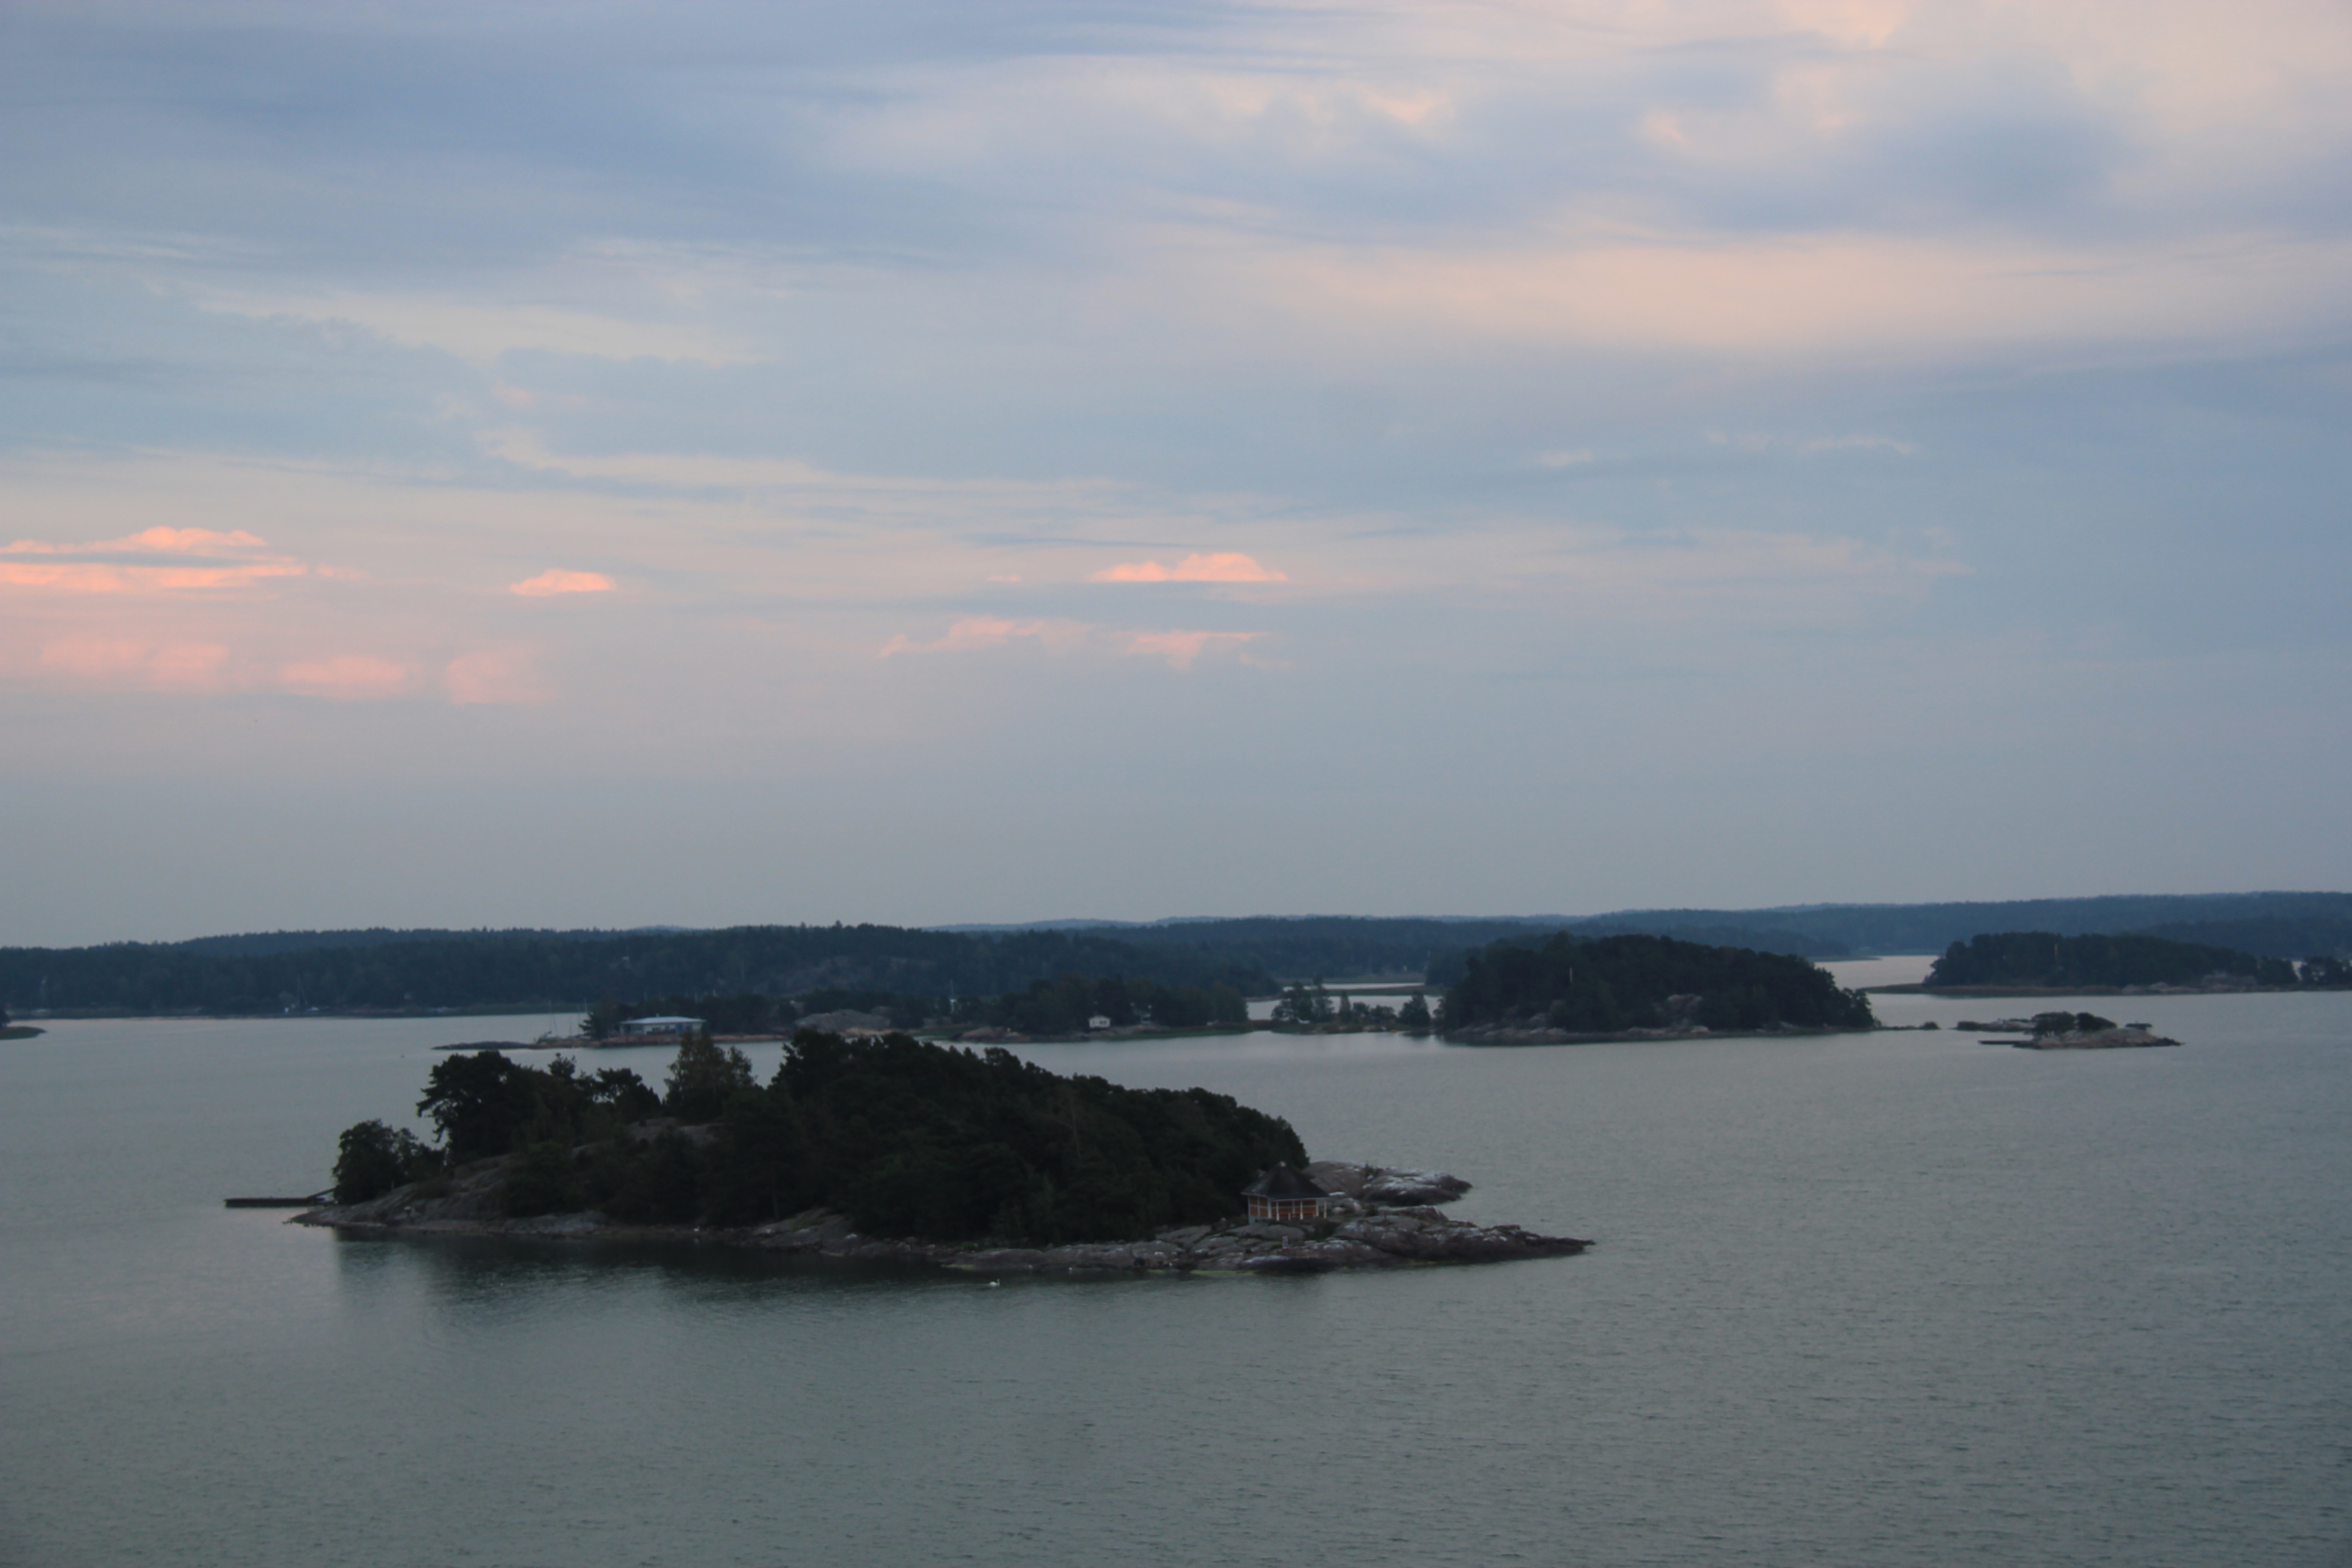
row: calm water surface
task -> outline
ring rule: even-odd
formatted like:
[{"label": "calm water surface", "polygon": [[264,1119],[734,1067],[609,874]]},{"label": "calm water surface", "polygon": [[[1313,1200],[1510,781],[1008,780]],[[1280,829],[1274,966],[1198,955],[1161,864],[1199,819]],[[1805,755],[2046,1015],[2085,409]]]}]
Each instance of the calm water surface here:
[{"label": "calm water surface", "polygon": [[[1483,1268],[1280,1280],[976,1281],[793,1268],[710,1249],[346,1241],[217,1205],[223,1194],[317,1187],[341,1126],[412,1107],[436,1043],[492,1034],[528,1038],[553,1020],[63,1024],[0,1055],[0,1562],[28,1564],[1438,1563],[2352,1564],[2352,995],[2159,998],[2124,1005],[2188,1048],[2076,1055],[1989,1048],[1958,1033],[1488,1050],[1275,1037],[1032,1048],[1040,1060],[1136,1084],[1206,1085],[1290,1117],[1317,1154],[1445,1164],[1480,1184],[1459,1212],[1598,1238],[1586,1257]],[[1889,1021],[1961,1016],[1950,1002],[1883,998]],[[616,1053],[657,1080],[662,1053]]]}]

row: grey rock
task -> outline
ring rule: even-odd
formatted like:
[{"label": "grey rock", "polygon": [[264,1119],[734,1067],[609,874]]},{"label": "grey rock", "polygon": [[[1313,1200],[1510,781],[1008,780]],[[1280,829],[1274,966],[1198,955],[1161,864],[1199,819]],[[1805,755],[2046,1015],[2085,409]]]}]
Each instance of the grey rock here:
[{"label": "grey rock", "polygon": [[1381,1171],[1366,1183],[1361,1196],[1368,1202],[1392,1205],[1429,1205],[1454,1201],[1472,1189],[1469,1183],[1448,1173],[1438,1171]]}]

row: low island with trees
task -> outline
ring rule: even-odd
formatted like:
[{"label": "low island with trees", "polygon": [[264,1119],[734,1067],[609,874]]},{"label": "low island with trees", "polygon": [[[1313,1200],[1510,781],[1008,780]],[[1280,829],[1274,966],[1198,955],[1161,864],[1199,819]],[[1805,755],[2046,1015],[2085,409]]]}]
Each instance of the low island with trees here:
[{"label": "low island with trees", "polygon": [[[761,1085],[743,1053],[697,1033],[682,1039],[661,1093],[624,1068],[586,1072],[566,1056],[537,1068],[488,1049],[450,1056],[433,1066],[417,1111],[436,1129],[434,1141],[370,1120],[341,1134],[331,1204],[295,1219],[362,1234],[462,1232],[572,1237],[664,1235],[873,1261],[917,1262],[1003,1271],[1232,1268],[1281,1271],[1554,1256],[1581,1250],[1588,1242],[1450,1219],[1433,1205],[1467,1187],[1448,1178],[1401,1190],[1361,1165],[1313,1166],[1289,1123],[1205,1089],[1139,1089],[1051,1071],[1002,1048],[973,1050],[894,1035],[853,1038],[803,1030],[788,1045],[774,1078]],[[1273,1172],[1328,1171],[1336,1185],[1312,1216],[1275,1225],[1237,1216],[1244,1192]]]},{"label": "low island with trees", "polygon": [[1655,935],[1621,934],[1588,940],[1562,931],[1536,943],[1505,941],[1465,956],[1460,976],[1444,994],[1437,1024],[1444,1037],[1461,1042],[1509,1044],[1864,1030],[1878,1026],[1867,997],[1801,956],[1691,942]]}]

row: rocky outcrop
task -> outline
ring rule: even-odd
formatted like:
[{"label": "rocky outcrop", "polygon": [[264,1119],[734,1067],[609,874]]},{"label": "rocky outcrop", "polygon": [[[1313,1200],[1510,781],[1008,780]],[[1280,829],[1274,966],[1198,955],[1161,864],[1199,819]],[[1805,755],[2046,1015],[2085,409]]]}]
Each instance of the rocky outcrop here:
[{"label": "rocky outcrop", "polygon": [[2011,1041],[1990,1040],[1988,1044],[2009,1043],[2026,1049],[2099,1049],[2179,1046],[2179,1041],[2157,1035],[2149,1024],[2135,1022],[2119,1026],[2111,1020],[2088,1012],[2051,1011],[2037,1014],[2030,1019],[2000,1020],[1989,1025],[1962,1021],[1959,1027],[1992,1031],[2027,1031],[2031,1037]]},{"label": "rocky outcrop", "polygon": [[1329,1194],[1373,1205],[1413,1205],[1450,1203],[1472,1190],[1472,1184],[1448,1173],[1434,1171],[1412,1171],[1354,1163],[1327,1161],[1311,1163],[1305,1173]]},{"label": "rocky outcrop", "polygon": [[[1592,1244],[1578,1238],[1542,1236],[1511,1225],[1484,1226],[1449,1217],[1433,1205],[1468,1192],[1470,1184],[1449,1173],[1322,1161],[1308,1170],[1332,1194],[1334,1213],[1323,1219],[1276,1223],[1237,1219],[1166,1229],[1145,1240],[1039,1247],[960,1245],[861,1234],[848,1216],[818,1208],[763,1226],[733,1231],[620,1226],[596,1212],[506,1219],[501,1214],[507,1162],[488,1162],[449,1178],[405,1187],[369,1203],[312,1209],[289,1221],[366,1234],[468,1234],[568,1238],[685,1238],[774,1252],[870,1263],[926,1265],[993,1276],[1171,1273],[1293,1274],[1354,1268],[1494,1262],[1577,1254]],[[1421,1194],[1409,1202],[1391,1194]]]},{"label": "rocky outcrop", "polygon": [[2085,1031],[2081,1030],[2036,1035],[2032,1037],[2011,1042],[2019,1048],[2036,1050],[2083,1050],[2180,1046],[2179,1040],[2157,1035],[2149,1026],[2138,1023]]},{"label": "rocky outcrop", "polygon": [[1016,1275],[1224,1272],[1283,1274],[1444,1263],[1476,1263],[1575,1254],[1591,1245],[1581,1239],[1539,1236],[1515,1226],[1482,1226],[1450,1218],[1429,1205],[1378,1210],[1319,1220],[1276,1223],[1243,1221],[1171,1228],[1147,1240],[1045,1247],[971,1247],[861,1237],[844,1216],[818,1210],[741,1234],[745,1246],[860,1260],[924,1263],[989,1275]]}]

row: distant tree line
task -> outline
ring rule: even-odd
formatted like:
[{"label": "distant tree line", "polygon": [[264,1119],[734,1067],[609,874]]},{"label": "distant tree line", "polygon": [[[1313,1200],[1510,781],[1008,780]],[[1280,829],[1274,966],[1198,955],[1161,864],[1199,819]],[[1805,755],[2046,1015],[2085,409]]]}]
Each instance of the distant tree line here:
[{"label": "distant tree line", "polygon": [[1206,985],[1162,984],[1150,979],[1072,974],[1034,981],[1027,990],[959,1005],[952,1013],[952,1023],[1006,1027],[1031,1036],[1066,1035],[1085,1030],[1093,1017],[1102,1017],[1116,1028],[1143,1024],[1174,1029],[1240,1025],[1247,1023],[1246,999],[1242,989],[1228,982]]},{"label": "distant tree line", "polygon": [[2008,931],[1980,935],[1953,943],[1932,966],[1927,984],[1947,986],[2117,987],[2169,985],[2194,986],[2221,975],[2262,986],[2342,986],[2352,965],[2330,956],[2313,957],[2301,963],[2202,943],[2185,942],[2137,933],[2063,935],[2047,931]]},{"label": "distant tree line", "polygon": [[1400,1032],[1427,1035],[1433,1027],[1433,1016],[1424,994],[1417,989],[1400,1005],[1355,1000],[1345,990],[1334,993],[1319,975],[1310,983],[1295,984],[1285,990],[1272,1012],[1271,1026],[1276,1031],[1330,1033]]},{"label": "distant tree line", "polygon": [[608,996],[618,1001],[754,994],[781,997],[853,988],[902,995],[992,996],[1066,973],[1121,974],[1168,984],[1269,992],[1274,978],[1259,966],[1180,948],[1139,948],[1108,937],[1046,931],[985,936],[873,925],[743,927],[714,931],[635,932],[587,939],[573,933],[480,933],[339,948],[282,947],[269,952],[203,952],[187,945],[123,943],[79,949],[0,949],[0,1001],[22,1010],[246,1014],[522,1006],[565,1007]]},{"label": "distant tree line", "polygon": [[436,1129],[434,1143],[372,1121],[341,1134],[335,1173],[338,1202],[362,1202],[408,1182],[436,1182],[474,1161],[507,1157],[506,1207],[514,1215],[596,1208],[625,1223],[748,1226],[824,1205],[876,1235],[1041,1243],[1121,1238],[1233,1214],[1241,1189],[1274,1163],[1304,1164],[1306,1152],[1289,1123],[1206,1090],[1132,1089],[1093,1077],[1061,1077],[997,1048],[977,1053],[894,1035],[862,1040],[803,1031],[792,1041],[772,1080],[759,1085],[744,1055],[697,1035],[682,1042],[659,1096],[625,1068],[584,1074],[567,1058],[539,1069],[490,1051],[450,1056],[434,1066],[418,1110]]},{"label": "distant tree line", "polygon": [[[1816,905],[1739,910],[1692,909],[1621,912],[1562,923],[1580,931],[1608,927],[1693,937],[1699,928],[1730,926],[1771,929],[1843,944],[1856,953],[1935,953],[1952,942],[1987,932],[2048,931],[2070,935],[2097,932],[2143,932],[2228,946],[2272,956],[2296,957],[2314,952],[2352,957],[2346,925],[2352,922],[2352,893],[2261,892],[2200,895],[2125,895],[2009,901]],[[2258,935],[2217,935],[2210,922],[2259,922],[2271,929]]]},{"label": "distant tree line", "polygon": [[2305,960],[2315,958],[2329,960],[2352,959],[2352,916],[2309,915],[2223,921],[2187,921],[2157,925],[2137,934],[2222,948],[2263,957]]},{"label": "distant tree line", "polygon": [[1780,1027],[1871,1028],[1876,1023],[1865,994],[1839,987],[1832,975],[1801,957],[1688,942],[1667,937],[1627,934],[1586,941],[1562,932],[1534,947],[1504,942],[1467,956],[1463,976],[1443,999],[1440,1026],[1448,1032],[1483,1025],[1518,1024],[1583,1033],[1606,1033],[1687,1023],[1719,1031]]},{"label": "distant tree line", "polygon": [[[1830,958],[1849,952],[1930,952],[1987,931],[2139,932],[2270,958],[2352,958],[2352,894],[2264,893],[1879,906],[1833,905],[1750,910],[1663,910],[1594,916],[1461,920],[1334,917],[1258,917],[1072,930],[965,931],[877,926],[753,926],[718,931],[284,931],[71,949],[0,948],[0,1002],[17,1012],[241,1013],[566,1008],[606,998],[623,1008],[719,997],[794,998],[803,1014],[839,1005],[880,1012],[907,1026],[1068,974],[1111,975],[1264,996],[1285,980],[1312,975],[1419,977],[1436,987],[1460,980],[1473,953],[1504,939],[1535,949],[1563,929],[1584,940],[1633,932],[1705,944]],[[721,1032],[751,1033],[778,1026],[782,1011],[770,1007],[770,1023]],[[820,1006],[815,995],[855,998]]]},{"label": "distant tree line", "polygon": [[1118,1028],[1144,1023],[1165,1028],[1190,1028],[1247,1023],[1245,994],[1229,980],[1205,984],[1165,984],[1153,979],[1067,973],[1033,980],[1026,988],[995,996],[929,996],[891,991],[827,988],[788,999],[745,993],[730,996],[668,995],[625,1005],[607,997],[594,1005],[583,1021],[583,1032],[591,1038],[604,1039],[637,1018],[669,1016],[700,1018],[713,1035],[789,1034],[796,1019],[845,1009],[876,1014],[898,1029],[999,1027],[1035,1037],[1081,1034],[1097,1016]]}]

